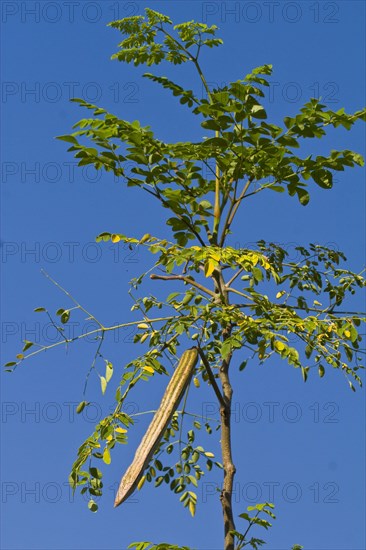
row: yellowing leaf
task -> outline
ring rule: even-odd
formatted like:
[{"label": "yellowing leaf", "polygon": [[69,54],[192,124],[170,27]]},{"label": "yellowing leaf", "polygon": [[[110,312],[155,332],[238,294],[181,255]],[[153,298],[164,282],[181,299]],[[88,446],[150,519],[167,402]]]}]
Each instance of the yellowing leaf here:
[{"label": "yellowing leaf", "polygon": [[276,295],[276,299],[278,299],[282,297],[285,293],[287,291],[281,290],[283,291],[279,291]]},{"label": "yellowing leaf", "polygon": [[104,449],[103,456],[103,460],[106,464],[110,464],[111,462],[111,458],[109,449],[107,447]]},{"label": "yellowing leaf", "polygon": [[108,435],[106,438],[107,441],[109,441],[113,440],[113,436],[112,435]]},{"label": "yellowing leaf", "polygon": [[196,377],[194,377],[193,380],[194,386],[198,388],[200,387],[200,382],[198,378]]},{"label": "yellowing leaf", "polygon": [[120,427],[117,427],[115,430],[115,432],[120,433],[126,433],[127,431],[128,430]]},{"label": "yellowing leaf", "polygon": [[146,242],[151,236],[149,233],[145,233],[147,234],[144,234],[142,238],[140,239],[139,244],[142,244]]},{"label": "yellowing leaf", "polygon": [[281,351],[285,349],[285,344],[283,342],[277,341],[275,343],[275,348],[279,351]]},{"label": "yellowing leaf", "polygon": [[137,326],[137,328],[141,329],[145,329],[149,328],[149,325],[146,323],[139,323]]},{"label": "yellowing leaf", "polygon": [[144,366],[143,369],[144,370],[150,373],[154,373],[154,369],[150,366]]},{"label": "yellowing leaf", "polygon": [[344,336],[346,336],[348,338],[352,337],[351,336],[351,332],[349,330],[345,330],[344,332]]},{"label": "yellowing leaf", "polygon": [[104,394],[106,390],[107,385],[107,381],[105,377],[101,376],[100,378],[102,394]]},{"label": "yellowing leaf", "polygon": [[256,265],[258,262],[259,258],[256,254],[252,254],[251,257],[251,261],[253,266],[257,266]]},{"label": "yellowing leaf", "polygon": [[111,238],[112,242],[114,243],[118,243],[121,239],[119,235],[117,234],[113,234]]},{"label": "yellowing leaf", "polygon": [[150,334],[147,333],[143,334],[140,340],[141,344],[142,343],[150,336],[148,335]]},{"label": "yellowing leaf", "polygon": [[194,517],[195,513],[195,503],[191,500],[190,500],[188,505],[190,513],[191,513],[192,517]]},{"label": "yellowing leaf", "polygon": [[105,376],[107,384],[109,382],[113,374],[113,367],[112,363],[108,362],[106,364],[106,372]]},{"label": "yellowing leaf", "polygon": [[220,261],[221,257],[220,253],[215,251],[216,252],[210,252],[210,257],[217,261],[218,262]]},{"label": "yellowing leaf", "polygon": [[144,484],[146,479],[146,476],[143,476],[140,480],[137,485],[138,490],[140,490]]},{"label": "yellowing leaf", "polygon": [[216,267],[218,263],[217,261],[211,258],[208,258],[205,264],[205,276],[208,277],[212,274]]}]

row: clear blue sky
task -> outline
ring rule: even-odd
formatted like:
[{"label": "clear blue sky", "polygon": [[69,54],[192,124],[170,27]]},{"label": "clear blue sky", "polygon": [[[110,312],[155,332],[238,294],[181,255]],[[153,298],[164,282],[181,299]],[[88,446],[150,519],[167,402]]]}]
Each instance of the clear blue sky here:
[{"label": "clear blue sky", "polygon": [[[2,264],[2,365],[20,351],[22,339],[51,342],[56,334],[33,309],[42,305],[53,311],[70,303],[39,271],[43,268],[107,325],[135,319],[127,292],[129,280],[152,266],[152,258],[140,251],[112,247],[93,243],[102,230],[140,236],[147,231],[157,236],[168,235],[163,211],[157,210],[148,197],[90,169],[77,169],[65,146],[53,137],[70,132],[71,125],[87,113],[68,101],[70,97],[85,97],[125,119],[151,125],[158,136],[167,140],[199,139],[203,134],[195,118],[166,91],[140,77],[145,69],[110,61],[120,34],[105,26],[111,20],[141,13],[146,5],[171,16],[176,23],[192,19],[218,25],[225,45],[204,54],[203,66],[211,83],[224,83],[242,78],[258,65],[273,63],[274,71],[268,104],[269,119],[274,122],[296,113],[310,96],[319,96],[335,110],[345,106],[347,113],[362,108],[365,100],[365,5],[364,1],[309,2],[114,2],[108,0],[97,2],[2,2]],[[82,398],[83,383],[96,347],[92,341],[70,347],[68,354],[59,348],[24,364],[13,374],[2,374],[2,547],[7,550],[117,550],[136,540],[167,541],[203,550],[222,549],[221,509],[211,483],[220,483],[220,473],[207,474],[198,494],[198,512],[194,521],[167,489],[149,486],[116,510],[112,508],[114,487],[133,455],[149,418],[142,416],[130,433],[130,444],[115,450],[111,466],[105,466],[105,492],[98,514],[92,514],[79,496],[71,499],[66,480],[78,446],[92,432],[93,416],[98,420],[114,401],[112,388],[101,398],[98,378],[92,377],[87,398],[95,403],[88,416],[74,416],[73,408]],[[253,365],[243,373],[234,374],[234,458],[237,466],[235,508],[237,515],[255,501],[273,500],[278,518],[270,533],[256,532],[268,541],[267,550],[284,550],[299,542],[308,550],[364,550],[364,455],[365,393],[352,394],[342,376],[331,372],[322,380],[312,377],[305,386],[298,372],[278,360],[265,368]],[[278,194],[262,194],[245,208],[235,226],[231,243],[241,247],[263,238],[287,246],[292,254],[294,245],[311,242],[332,245],[346,252],[353,270],[361,269],[365,259],[365,191],[363,171],[358,168],[338,174],[333,191],[314,189],[308,208]],[[358,123],[350,133],[340,130],[311,145],[316,154],[335,148],[364,152],[364,127]],[[118,369],[142,350],[131,343],[131,329],[107,340],[104,353]],[[130,413],[156,408],[168,378],[155,377],[150,384],[136,389]],[[190,410],[217,417],[211,392],[207,389],[190,391]],[[191,67],[172,68],[162,65],[149,70],[166,75],[189,88],[198,85]],[[74,317],[75,331],[85,329],[82,318]],[[205,447],[218,451],[218,444],[204,437]],[[365,311],[365,300],[360,297],[351,305]],[[146,292],[158,292],[157,286],[147,284]]]}]

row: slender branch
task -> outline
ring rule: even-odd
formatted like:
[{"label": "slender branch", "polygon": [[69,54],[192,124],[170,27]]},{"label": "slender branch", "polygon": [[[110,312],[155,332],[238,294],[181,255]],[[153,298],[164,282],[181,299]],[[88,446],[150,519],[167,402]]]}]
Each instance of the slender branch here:
[{"label": "slender branch", "polygon": [[207,373],[211,384],[212,385],[219,402],[221,407],[225,407],[225,402],[218,386],[206,356],[198,342],[198,348],[199,354],[205,367]]},{"label": "slender branch", "polygon": [[58,283],[42,268],[41,273],[47,278],[57,287],[63,292],[85,313],[92,319],[102,328],[104,328],[102,324],[89,312],[75,299],[74,298],[71,294]]},{"label": "slender branch", "polygon": [[[320,310],[315,308],[309,307],[292,306],[287,304],[272,304],[276,307],[283,309],[289,309],[294,311],[298,310],[315,312],[321,314],[325,314],[330,313],[326,310]],[[365,313],[361,312],[349,311],[332,311],[330,315],[337,315],[341,314],[346,315],[355,315],[360,316],[355,318],[363,319],[366,315],[366,311]],[[247,308],[253,307],[254,304],[242,304],[233,304],[231,305],[240,308]],[[228,289],[229,291],[233,291],[233,289]]]},{"label": "slender branch", "polygon": [[[83,339],[90,336],[95,335],[106,332],[111,331],[117,330],[125,327],[137,325],[146,320],[142,320],[123,323],[109,327],[103,327],[95,329],[79,335],[72,338],[68,338],[66,341],[62,340],[49,345],[40,347],[38,350],[32,352],[27,355],[25,355],[22,361],[40,353],[61,345],[72,343],[72,342]],[[152,319],[147,320],[150,322],[158,322],[177,319],[180,317],[178,316],[170,316],[168,317],[164,317]]]},{"label": "slender branch", "polygon": [[[220,173],[219,166],[216,160],[215,179],[215,193],[214,212],[214,216],[213,233],[212,231],[213,236],[213,240],[214,244],[217,244],[218,233],[221,213],[220,204]],[[220,132],[216,131],[214,136],[218,137],[219,133]]]},{"label": "slender branch", "polygon": [[226,290],[228,292],[232,292],[253,301],[253,298],[251,296],[247,295],[246,294],[235,289],[230,287],[227,287]]},{"label": "slender branch", "polygon": [[150,274],[150,279],[155,280],[181,280],[187,283],[212,296],[212,297],[216,297],[216,296],[215,292],[214,292],[192,279],[187,276],[179,275],[172,275],[166,276],[154,274]]},{"label": "slender branch", "polygon": [[242,266],[232,277],[226,284],[226,288],[229,288],[231,285],[235,280],[245,269]]},{"label": "slender branch", "polygon": [[102,332],[98,346],[96,351],[90,368],[86,376],[83,392],[84,397],[85,396],[89,379],[91,373],[95,367],[96,361],[99,356],[101,356],[100,352],[104,339],[104,331],[102,331]]},{"label": "slender branch", "polygon": [[232,204],[229,209],[227,217],[225,221],[221,236],[220,245],[222,247],[224,243],[227,234],[242,200],[244,197],[249,187],[252,182],[252,179],[249,179],[239,196]]}]

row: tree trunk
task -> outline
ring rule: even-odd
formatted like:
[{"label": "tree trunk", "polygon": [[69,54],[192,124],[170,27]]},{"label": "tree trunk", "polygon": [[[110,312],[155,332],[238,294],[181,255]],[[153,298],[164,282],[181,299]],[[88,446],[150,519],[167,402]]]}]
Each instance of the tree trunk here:
[{"label": "tree trunk", "polygon": [[224,522],[224,550],[234,550],[234,536],[229,532],[235,529],[235,525],[233,517],[232,504],[232,496],[234,476],[236,471],[232,458],[231,441],[231,406],[233,390],[230,384],[228,373],[228,363],[224,362],[221,368],[220,377],[224,394],[225,406],[220,407],[221,427],[221,445],[224,474],[223,486],[220,498],[223,512]]}]

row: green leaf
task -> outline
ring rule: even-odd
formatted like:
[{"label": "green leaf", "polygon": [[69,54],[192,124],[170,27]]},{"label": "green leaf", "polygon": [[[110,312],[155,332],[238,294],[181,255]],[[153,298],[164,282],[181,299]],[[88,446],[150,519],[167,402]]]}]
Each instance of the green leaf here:
[{"label": "green leaf", "polygon": [[251,116],[255,118],[262,119],[266,119],[267,117],[267,115],[265,109],[260,105],[254,105],[251,110]]},{"label": "green leaf", "polygon": [[305,367],[301,366],[302,377],[303,377],[304,382],[308,381],[307,380],[308,375],[309,367]]},{"label": "green leaf", "polygon": [[89,470],[91,476],[96,479],[102,479],[102,473],[98,468],[94,467],[90,467]]},{"label": "green leaf", "polygon": [[244,370],[247,365],[248,361],[249,360],[246,360],[242,362],[239,367],[239,371],[240,371]]},{"label": "green leaf", "polygon": [[219,123],[211,119],[210,119],[202,122],[201,125],[203,128],[212,130],[217,131],[219,131],[221,128]]},{"label": "green leaf", "polygon": [[283,193],[285,190],[286,189],[282,186],[276,185],[272,185],[265,188],[272,190],[276,192]]},{"label": "green leaf", "polygon": [[315,182],[316,183],[321,187],[325,189],[330,189],[333,185],[333,178],[332,174],[329,170],[323,169],[319,169],[312,172],[311,171],[311,176]]},{"label": "green leaf", "polygon": [[70,135],[63,135],[61,136],[57,136],[56,139],[71,143],[75,145],[78,145],[78,142],[74,136]]},{"label": "green leaf", "polygon": [[203,143],[205,146],[208,145],[216,146],[222,148],[227,148],[229,144],[229,143],[226,139],[219,137],[212,137],[214,138],[210,138],[206,139]]},{"label": "green leaf", "polygon": [[83,401],[81,402],[80,402],[76,409],[76,413],[79,414],[83,411],[85,407],[88,403],[89,402]]},{"label": "green leaf", "polygon": [[61,315],[61,321],[64,325],[65,324],[69,321],[70,316],[70,312],[69,310],[65,310]]},{"label": "green leaf", "polygon": [[309,203],[310,197],[309,193],[304,189],[300,187],[297,187],[296,189],[296,193],[299,199],[300,203],[304,206],[305,206]]},{"label": "green leaf", "polygon": [[96,502],[92,499],[90,499],[88,503],[88,509],[95,513],[98,509],[98,506]]},{"label": "green leaf", "polygon": [[222,344],[221,349],[221,355],[224,360],[226,360],[230,354],[232,350],[232,348],[230,340],[228,339]]},{"label": "green leaf", "polygon": [[24,352],[28,350],[28,349],[34,345],[34,343],[30,341],[26,340],[24,340],[25,345],[24,346],[22,351]]},{"label": "green leaf", "polygon": [[277,142],[281,144],[282,145],[288,146],[293,148],[297,148],[299,147],[299,143],[298,142],[295,138],[288,135],[283,135],[277,139]]},{"label": "green leaf", "polygon": [[35,308],[34,311],[35,312],[45,312],[46,310],[46,309],[42,307],[37,307],[39,308]]}]

